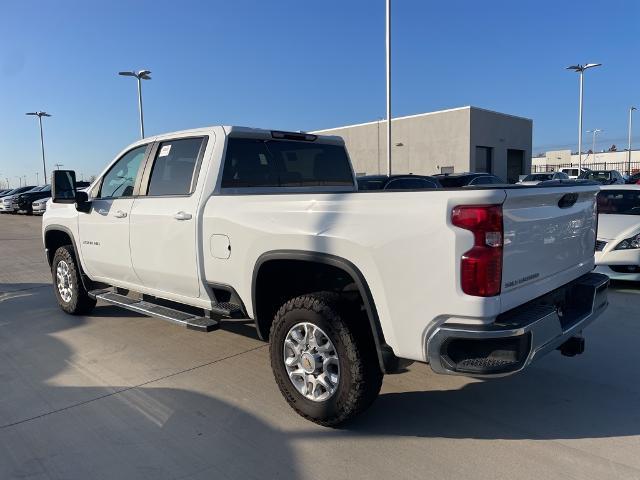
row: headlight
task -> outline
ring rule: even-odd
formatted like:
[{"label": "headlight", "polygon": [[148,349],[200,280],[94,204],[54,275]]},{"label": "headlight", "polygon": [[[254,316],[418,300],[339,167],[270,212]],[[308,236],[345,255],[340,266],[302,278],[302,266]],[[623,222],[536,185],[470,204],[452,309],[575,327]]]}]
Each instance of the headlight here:
[{"label": "headlight", "polygon": [[614,250],[635,249],[640,248],[640,232],[632,237],[623,240],[616,246]]}]

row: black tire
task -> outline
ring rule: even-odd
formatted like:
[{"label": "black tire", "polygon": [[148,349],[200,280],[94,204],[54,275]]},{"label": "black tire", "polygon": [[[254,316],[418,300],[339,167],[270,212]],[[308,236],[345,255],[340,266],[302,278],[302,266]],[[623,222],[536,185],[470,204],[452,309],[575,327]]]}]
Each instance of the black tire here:
[{"label": "black tire", "polygon": [[[88,314],[92,311],[96,304],[96,300],[89,297],[80,277],[80,268],[76,263],[72,245],[66,245],[58,248],[55,252],[52,264],[52,272],[54,291],[60,308],[67,313],[74,315],[83,315]],[[58,286],[57,269],[61,262],[65,262],[68,268],[68,284],[70,285],[71,295],[69,299],[64,299]]]},{"label": "black tire", "polygon": [[[359,309],[336,294],[328,292],[319,292],[296,297],[285,303],[276,314],[270,332],[270,354],[272,370],[277,384],[285,399],[294,410],[303,417],[323,426],[335,427],[348,421],[369,407],[376,398],[382,385],[383,374],[380,368],[374,342],[367,319]],[[340,376],[335,393],[325,401],[319,402],[305,398],[296,388],[290,379],[284,364],[284,343],[289,330],[300,322],[312,323],[325,332],[333,344],[338,357]]]}]

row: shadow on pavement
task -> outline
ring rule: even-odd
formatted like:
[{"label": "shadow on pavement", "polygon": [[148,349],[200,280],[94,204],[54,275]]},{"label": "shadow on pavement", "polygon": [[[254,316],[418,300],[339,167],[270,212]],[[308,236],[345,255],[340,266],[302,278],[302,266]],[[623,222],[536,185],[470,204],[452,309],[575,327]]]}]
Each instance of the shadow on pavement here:
[{"label": "shadow on pavement", "polygon": [[[21,288],[12,288],[12,296],[0,301],[0,478],[78,478],[182,478],[192,475],[207,478],[298,478],[296,463],[287,435],[239,407],[208,395],[177,388],[161,388],[163,379],[141,387],[110,385],[100,377],[100,370],[89,366],[64,342],[56,337],[64,331],[82,326],[86,323],[85,318],[66,315],[57,309],[50,285],[22,284]],[[99,316],[116,315],[112,307],[99,308]]]},{"label": "shadow on pavement", "polygon": [[417,437],[529,440],[582,439],[640,435],[640,395],[618,390],[601,384],[544,370],[535,369],[511,378],[470,383],[458,390],[392,393],[382,394],[368,412],[346,428],[351,433],[361,435],[413,436]]}]

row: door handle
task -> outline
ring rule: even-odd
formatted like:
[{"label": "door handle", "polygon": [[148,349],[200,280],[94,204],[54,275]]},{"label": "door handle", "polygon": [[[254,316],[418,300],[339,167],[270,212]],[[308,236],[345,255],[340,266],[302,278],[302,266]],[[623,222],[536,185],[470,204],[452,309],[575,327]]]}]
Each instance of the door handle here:
[{"label": "door handle", "polygon": [[183,211],[179,211],[181,212],[177,212],[174,216],[175,219],[178,220],[182,221],[183,220],[190,220],[192,217],[192,215]]},{"label": "door handle", "polygon": [[115,217],[118,218],[123,218],[127,217],[127,213],[121,210],[117,210],[114,214]]}]

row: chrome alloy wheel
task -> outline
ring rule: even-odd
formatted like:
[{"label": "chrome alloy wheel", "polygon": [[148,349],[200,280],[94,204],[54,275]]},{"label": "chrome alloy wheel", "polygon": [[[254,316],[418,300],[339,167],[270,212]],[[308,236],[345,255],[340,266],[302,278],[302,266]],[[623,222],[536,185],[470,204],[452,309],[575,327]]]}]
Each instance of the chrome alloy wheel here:
[{"label": "chrome alloy wheel", "polygon": [[69,303],[71,301],[73,294],[73,286],[68,264],[63,260],[58,263],[56,270],[57,286],[59,292],[62,299],[65,303]]},{"label": "chrome alloy wheel", "polygon": [[337,390],[340,376],[339,361],[334,345],[324,331],[312,323],[304,322],[293,326],[286,335],[284,343],[284,364],[291,382],[304,397],[315,402],[321,402],[330,398]]}]

